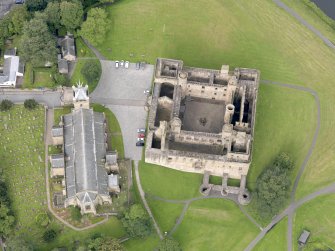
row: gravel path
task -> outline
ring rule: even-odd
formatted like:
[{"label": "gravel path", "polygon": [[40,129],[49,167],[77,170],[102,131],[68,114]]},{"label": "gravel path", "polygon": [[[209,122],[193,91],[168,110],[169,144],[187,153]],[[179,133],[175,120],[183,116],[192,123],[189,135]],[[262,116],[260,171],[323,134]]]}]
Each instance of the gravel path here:
[{"label": "gravel path", "polygon": [[317,36],[329,47],[333,49],[335,49],[335,45],[327,38],[323,35],[322,34],[319,30],[315,28],[305,20],[292,9],[279,0],[273,0],[274,3],[278,6],[283,9],[298,20],[299,22],[311,31]]}]

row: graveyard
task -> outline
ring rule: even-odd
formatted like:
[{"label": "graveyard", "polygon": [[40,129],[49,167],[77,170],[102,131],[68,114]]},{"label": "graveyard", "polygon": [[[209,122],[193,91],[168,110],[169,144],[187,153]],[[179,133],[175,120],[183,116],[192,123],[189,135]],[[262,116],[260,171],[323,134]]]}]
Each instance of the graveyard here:
[{"label": "graveyard", "polygon": [[12,206],[17,222],[15,231],[18,235],[22,235],[22,238],[29,240],[33,239],[39,241],[45,229],[37,225],[35,221],[36,214],[47,212],[47,202],[45,189],[44,168],[44,108],[41,106],[34,110],[27,110],[22,105],[14,106],[9,112],[0,112],[0,119],[1,123],[0,132],[0,145],[1,149],[0,154],[0,166],[3,170],[8,184],[10,197],[12,200]]}]

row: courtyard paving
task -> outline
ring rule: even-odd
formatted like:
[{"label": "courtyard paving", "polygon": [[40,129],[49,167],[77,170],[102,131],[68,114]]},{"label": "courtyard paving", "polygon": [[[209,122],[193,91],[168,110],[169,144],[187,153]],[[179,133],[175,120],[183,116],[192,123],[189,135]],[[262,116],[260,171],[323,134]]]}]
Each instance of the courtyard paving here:
[{"label": "courtyard paving", "polygon": [[101,60],[102,70],[102,74],[98,86],[90,96],[91,102],[103,104],[111,110],[118,119],[122,132],[126,158],[130,158],[134,160],[140,160],[142,156],[142,147],[136,147],[137,135],[137,128],[145,128],[147,112],[145,106],[147,97],[143,92],[151,87],[154,65],[146,65],[144,70],[136,70],[136,65],[131,62],[128,69],[120,68],[116,69],[114,61]]}]

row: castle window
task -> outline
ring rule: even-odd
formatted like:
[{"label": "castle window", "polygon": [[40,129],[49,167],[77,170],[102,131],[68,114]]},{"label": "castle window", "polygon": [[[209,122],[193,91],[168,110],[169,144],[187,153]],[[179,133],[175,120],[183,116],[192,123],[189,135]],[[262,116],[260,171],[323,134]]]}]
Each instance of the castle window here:
[{"label": "castle window", "polygon": [[217,88],[216,86],[215,90],[219,89]]},{"label": "castle window", "polygon": [[225,89],[224,87],[224,91],[227,91],[226,87]]},{"label": "castle window", "polygon": [[212,100],[215,100],[215,97],[212,97]]},{"label": "castle window", "polygon": [[193,90],[189,89],[189,93],[190,92]]},{"label": "castle window", "polygon": [[223,96],[226,96],[226,94],[223,94]]},{"label": "castle window", "polygon": [[202,89],[205,89],[205,86],[202,86]]},{"label": "castle window", "polygon": [[217,95],[216,91],[214,94],[215,95]]},{"label": "castle window", "polygon": [[201,92],[202,93],[204,93],[203,89]]}]

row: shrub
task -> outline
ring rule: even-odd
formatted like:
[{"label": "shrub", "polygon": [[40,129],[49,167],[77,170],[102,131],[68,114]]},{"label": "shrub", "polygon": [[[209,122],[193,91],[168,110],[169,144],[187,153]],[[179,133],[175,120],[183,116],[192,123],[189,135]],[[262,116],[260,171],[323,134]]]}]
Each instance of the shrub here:
[{"label": "shrub", "polygon": [[89,84],[97,80],[99,80],[100,74],[100,68],[99,61],[86,61],[84,65],[81,70],[81,73],[85,78],[88,83]]},{"label": "shrub", "polygon": [[170,237],[169,238],[165,238],[162,240],[161,240],[157,249],[159,251],[182,251],[182,250],[179,243],[175,240]]},{"label": "shrub", "polygon": [[42,227],[46,227],[49,223],[49,215],[48,217],[47,213],[43,212],[45,213],[41,213],[36,216],[35,220],[37,224],[38,225]]},{"label": "shrub", "polygon": [[80,208],[78,207],[70,207],[71,216],[72,220],[76,221],[80,221],[82,217],[80,210]]},{"label": "shrub", "polygon": [[37,104],[36,100],[32,99],[28,99],[24,101],[24,106],[26,109],[30,109],[30,110],[34,109],[38,106],[38,102]]},{"label": "shrub", "polygon": [[46,242],[51,242],[56,238],[57,234],[55,230],[51,229],[47,230],[46,230],[43,235],[43,240]]},{"label": "shrub", "polygon": [[7,111],[11,109],[13,105],[14,105],[12,101],[5,99],[1,101],[0,108],[1,111]]}]

